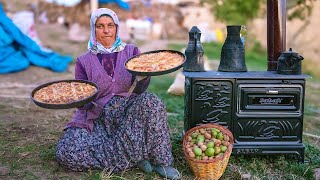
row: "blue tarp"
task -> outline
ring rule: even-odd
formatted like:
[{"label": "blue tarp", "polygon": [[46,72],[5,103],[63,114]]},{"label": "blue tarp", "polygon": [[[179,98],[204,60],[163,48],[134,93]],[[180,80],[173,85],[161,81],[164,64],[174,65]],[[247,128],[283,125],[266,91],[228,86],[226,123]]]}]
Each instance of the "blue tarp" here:
[{"label": "blue tarp", "polygon": [[[98,0],[98,2],[99,4],[114,3],[118,4],[118,6],[126,10],[130,10],[130,8],[129,3],[125,2],[122,0]],[[63,0],[46,0],[46,2],[55,3],[59,4],[60,5],[69,6],[73,6],[81,2],[81,0],[67,0],[69,1]]]},{"label": "blue tarp", "polygon": [[112,3],[117,3],[119,7],[120,7],[126,10],[130,10],[130,8],[129,3],[125,2],[121,0],[99,0],[99,2],[98,0],[99,4]]},{"label": "blue tarp", "polygon": [[0,74],[15,72],[23,70],[29,67],[30,64],[50,69],[56,72],[63,72],[67,69],[68,65],[72,60],[72,56],[63,56],[56,53],[52,51],[43,50],[38,44],[26,35],[20,31],[20,29],[7,17],[0,3]]}]

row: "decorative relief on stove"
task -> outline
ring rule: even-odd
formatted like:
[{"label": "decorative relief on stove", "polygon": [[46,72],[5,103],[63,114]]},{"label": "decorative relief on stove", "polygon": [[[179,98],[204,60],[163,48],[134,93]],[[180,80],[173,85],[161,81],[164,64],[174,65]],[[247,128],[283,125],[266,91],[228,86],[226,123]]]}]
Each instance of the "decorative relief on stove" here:
[{"label": "decorative relief on stove", "polygon": [[[202,123],[215,123],[223,121],[226,122],[226,120],[223,120],[224,118],[229,120],[230,119],[231,107],[231,97],[232,93],[231,90],[232,90],[230,82],[197,82],[195,88],[195,99],[196,107],[198,107],[197,111],[200,117]],[[221,122],[224,124],[226,123]]]},{"label": "decorative relief on stove", "polygon": [[255,139],[259,140],[264,139],[287,138],[297,138],[297,135],[299,131],[300,123],[296,121],[292,122],[293,121],[279,121],[273,120],[269,121],[263,120],[251,120],[253,121],[239,122],[238,121],[238,125],[240,128],[240,132],[239,136],[240,138],[251,139]]}]

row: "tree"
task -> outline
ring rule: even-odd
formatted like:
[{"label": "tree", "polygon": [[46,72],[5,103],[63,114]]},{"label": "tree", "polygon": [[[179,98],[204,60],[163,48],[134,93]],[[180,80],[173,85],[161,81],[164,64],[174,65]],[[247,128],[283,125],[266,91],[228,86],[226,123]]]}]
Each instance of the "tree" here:
[{"label": "tree", "polygon": [[291,20],[297,18],[303,20],[305,20],[311,14],[313,7],[313,2],[316,0],[291,0],[287,1],[287,9],[289,10],[288,13],[288,19]]},{"label": "tree", "polygon": [[[211,8],[214,15],[217,19],[228,24],[232,24],[245,25],[253,19],[257,17],[261,9],[266,11],[266,4],[266,0],[201,0],[201,4],[208,4]],[[288,18],[290,20],[296,18],[303,19],[307,18],[311,14],[312,10],[312,3],[316,0],[287,0]]]},{"label": "tree", "polygon": [[205,3],[209,4],[214,15],[217,19],[228,24],[239,25],[244,25],[249,21],[256,17],[257,17],[262,1],[258,0],[205,0],[201,0],[202,5],[203,4]]},{"label": "tree", "polygon": [[[216,19],[229,25],[239,25],[250,26],[249,24],[252,20],[260,15],[266,15],[267,5],[267,0],[200,0],[201,4],[206,4],[210,6],[212,12]],[[295,19],[299,19],[304,20],[304,24],[296,31],[294,38],[288,41],[288,44],[295,44],[296,38],[300,36],[304,31],[310,22],[307,18],[311,15],[314,0],[287,0],[287,19],[290,20]],[[247,46],[252,47],[252,45],[256,44],[256,41],[254,37],[247,37],[246,36],[246,29],[242,29],[241,34],[242,36],[246,37],[246,47]],[[280,2],[282,0],[273,0]]]}]

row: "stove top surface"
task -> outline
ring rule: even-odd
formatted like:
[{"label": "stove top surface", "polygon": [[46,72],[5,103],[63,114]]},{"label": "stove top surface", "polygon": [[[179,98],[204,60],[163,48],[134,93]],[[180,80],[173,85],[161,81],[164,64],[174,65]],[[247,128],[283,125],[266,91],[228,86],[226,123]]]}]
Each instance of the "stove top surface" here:
[{"label": "stove top surface", "polygon": [[195,72],[191,72],[183,71],[183,72],[186,77],[205,78],[236,78],[255,79],[269,79],[276,78],[276,79],[280,78],[289,79],[293,79],[310,78],[310,76],[305,74],[297,75],[287,75],[279,74],[275,71],[258,71],[238,72],[229,72],[215,71]]}]

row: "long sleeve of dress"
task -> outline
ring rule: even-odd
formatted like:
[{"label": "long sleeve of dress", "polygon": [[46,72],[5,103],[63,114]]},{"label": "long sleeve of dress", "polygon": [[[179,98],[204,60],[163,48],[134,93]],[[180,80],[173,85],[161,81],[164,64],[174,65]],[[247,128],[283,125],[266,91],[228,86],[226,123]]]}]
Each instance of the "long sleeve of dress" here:
[{"label": "long sleeve of dress", "polygon": [[[84,68],[78,59],[77,60],[75,66],[75,79],[86,80],[88,80],[88,78]],[[78,109],[82,110],[86,110],[90,109],[93,105],[91,102],[89,103],[88,103],[81,107],[78,107]]]},{"label": "long sleeve of dress", "polygon": [[75,66],[75,79],[88,80],[88,78],[84,68],[79,60],[77,59]]}]

